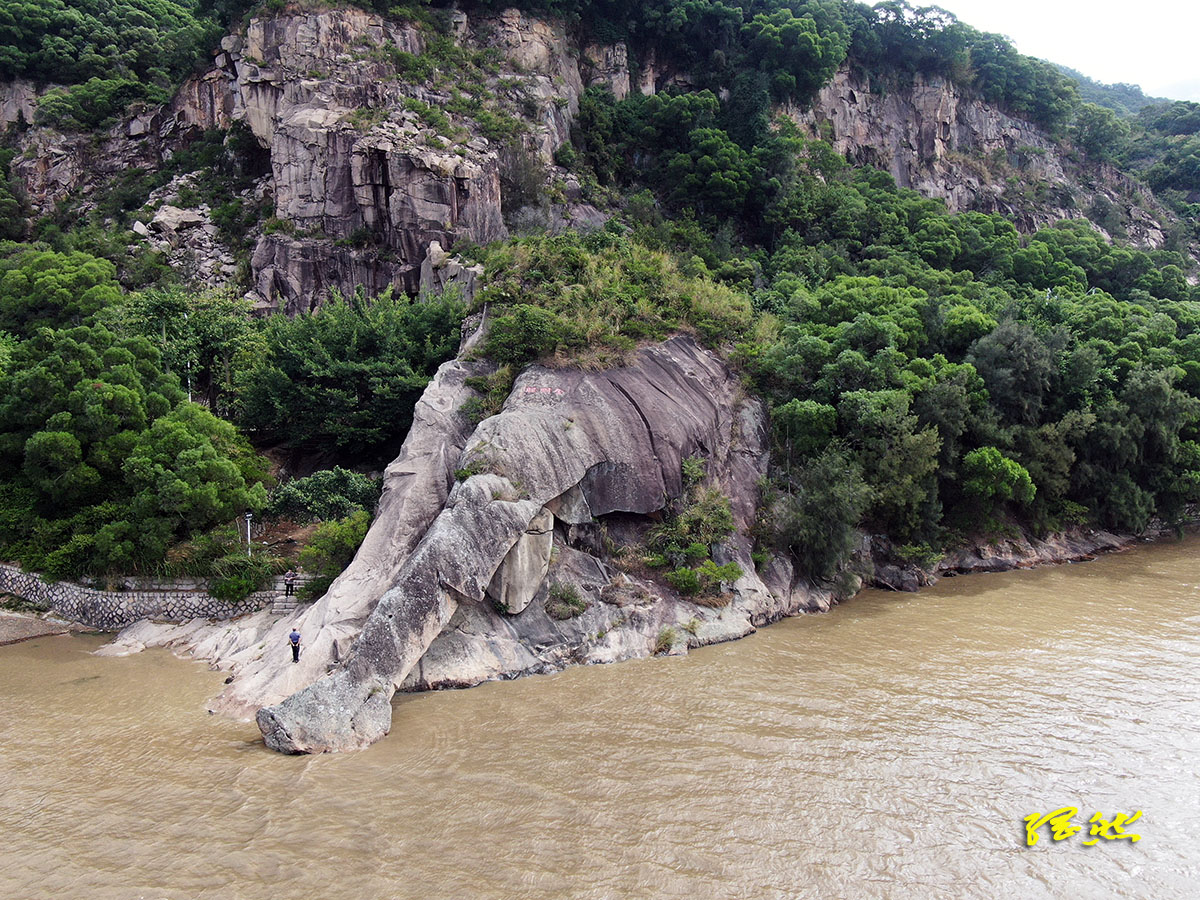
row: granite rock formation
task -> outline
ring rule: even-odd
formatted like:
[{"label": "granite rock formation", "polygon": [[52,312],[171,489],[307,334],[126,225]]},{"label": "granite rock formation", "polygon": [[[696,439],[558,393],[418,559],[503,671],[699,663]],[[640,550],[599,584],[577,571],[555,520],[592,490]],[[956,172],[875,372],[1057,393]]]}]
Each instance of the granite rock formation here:
[{"label": "granite rock formation", "polygon": [[1098,201],[1114,204],[1133,244],[1150,250],[1163,245],[1163,223],[1168,214],[1142,196],[1148,193],[1128,176],[1105,164],[1088,171],[1065,148],[1029,122],[1011,116],[974,97],[944,77],[915,75],[909,85],[887,85],[872,81],[871,76],[842,69],[821,89],[811,105],[786,111],[811,136],[829,140],[835,149],[855,164],[873,166],[889,172],[899,185],[944,200],[950,212],[969,210],[998,213],[1012,220],[1021,232],[1031,232],[1054,221],[1082,217]]},{"label": "granite rock formation", "polygon": [[[757,483],[767,464],[764,417],[757,401],[739,399],[737,380],[717,357],[683,336],[639,351],[631,365],[598,373],[530,367],[517,380],[502,412],[481,422],[463,448],[459,471],[470,476],[453,485],[440,512],[368,616],[360,634],[333,672],[278,704],[258,710],[257,718],[268,746],[291,753],[362,748],[390,730],[391,696],[421,664],[412,686],[468,684],[488,678],[554,668],[538,651],[552,646],[552,660],[561,660],[566,648],[583,662],[594,649],[603,660],[637,635],[640,655],[652,653],[664,628],[685,628],[700,643],[742,636],[760,622],[798,611],[812,601],[807,591],[786,590],[778,601],[754,571],[747,534],[754,515]],[[721,549],[722,561],[737,561],[743,574],[731,588],[728,606],[702,607],[643,577],[619,571],[612,558],[570,529],[611,524],[636,529],[636,520],[659,514],[683,492],[682,461],[693,456],[708,460],[710,481],[730,495],[737,531]],[[545,603],[550,580],[573,587],[593,611],[592,617],[555,630]]]},{"label": "granite rock formation", "polygon": [[[548,210],[504,208],[500,171],[511,157],[468,116],[451,113],[451,134],[422,119],[419,104],[443,111],[452,98],[448,87],[398,79],[394,54],[423,52],[426,38],[420,28],[349,7],[258,18],[224,39],[210,69],[187,80],[166,107],[139,106],[101,135],[73,135],[35,126],[22,135],[12,168],[35,210],[47,212],[69,195],[88,205],[107,183],[132,170],[153,171],[206,130],[245,124],[270,157],[270,177],[253,201],[271,205],[271,228],[254,228],[242,249],[205,242],[180,258],[186,276],[220,287],[238,276],[230,254],[248,259],[252,297],[260,308],[298,312],[319,305],[334,291],[419,290],[431,242],[450,254],[459,241],[482,243],[505,236],[505,219],[543,227],[595,227],[605,215],[571,197],[569,178],[566,202]],[[782,110],[812,136],[826,137],[852,161],[889,170],[899,184],[945,200],[949,209],[1000,212],[1026,232],[1060,219],[1083,217],[1098,204],[1116,217],[1134,245],[1161,247],[1168,215],[1133,181],[1110,167],[1085,164],[1035,126],[997,110],[944,78],[915,76],[910,83],[888,84],[844,68],[807,105]],[[555,150],[565,143],[583,91],[592,84],[607,86],[617,97],[689,86],[689,78],[647,51],[633,68],[624,44],[577,44],[563,23],[507,9],[497,14],[454,13],[450,26],[455,39],[472,50],[493,49],[503,62],[487,84],[499,111],[522,121],[521,147],[548,165]],[[17,81],[0,87],[0,116],[5,123],[32,116],[39,88]]]},{"label": "granite rock formation", "polygon": [[[829,608],[836,595],[799,578],[778,558],[756,573],[749,535],[768,458],[762,404],[743,395],[737,378],[719,358],[685,336],[639,350],[628,366],[601,372],[531,367],[519,376],[501,413],[473,426],[460,410],[472,393],[464,379],[490,370],[487,363],[466,361],[484,326],[478,325],[457,360],[444,364],[417,405],[413,427],[397,460],[388,467],[379,512],[357,557],[320,600],[285,620],[262,612],[235,622],[171,627],[139,626],[118,637],[117,645],[174,647],[233,671],[227,689],[209,707],[216,712],[258,718],[271,747],[304,753],[364,746],[388,732],[393,692],[473,685],[483,681],[556,671],[568,665],[614,661],[734,639],[784,616]],[[707,483],[729,496],[736,532],[712,550],[718,563],[737,562],[743,573],[712,606],[682,596],[640,560],[648,531],[683,490],[682,461],[691,456],[707,461]],[[284,664],[286,634],[294,623],[306,637],[300,665]],[[583,607],[556,618],[551,592],[574,592]]]}]

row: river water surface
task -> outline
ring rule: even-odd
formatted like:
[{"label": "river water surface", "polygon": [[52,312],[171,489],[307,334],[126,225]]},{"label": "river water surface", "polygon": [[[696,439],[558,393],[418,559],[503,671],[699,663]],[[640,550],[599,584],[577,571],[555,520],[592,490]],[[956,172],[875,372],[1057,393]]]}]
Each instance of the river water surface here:
[{"label": "river water surface", "polygon": [[[784,621],[742,641],[693,651],[686,659],[649,659],[395,700],[392,736],[364,753],[288,758],[264,750],[255,726],[206,716],[202,703],[221,687],[221,675],[158,650],[123,659],[93,657],[98,637],[55,636],[0,648],[0,898],[29,898],[636,898],[1195,898],[1200,890],[1200,538],[1071,566],[948,580],[915,596],[868,592],[827,614]],[[1024,815],[1077,806],[1082,833],[1056,843],[1046,828],[1036,847],[1025,846]],[[1127,830],[1143,838],[1085,845],[1090,815],[1144,812]]]}]

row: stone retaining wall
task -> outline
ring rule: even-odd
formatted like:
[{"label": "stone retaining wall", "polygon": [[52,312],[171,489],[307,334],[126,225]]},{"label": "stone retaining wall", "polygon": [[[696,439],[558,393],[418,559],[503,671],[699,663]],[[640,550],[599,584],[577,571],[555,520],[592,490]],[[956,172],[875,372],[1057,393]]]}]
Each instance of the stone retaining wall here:
[{"label": "stone retaining wall", "polygon": [[181,622],[196,618],[228,619],[253,612],[270,605],[276,595],[276,591],[263,591],[252,594],[242,601],[231,603],[214,598],[205,591],[191,590],[150,590],[104,591],[69,582],[45,583],[37,574],[25,572],[15,566],[0,564],[0,592],[9,593],[35,604],[47,607],[57,615],[105,631],[116,631],[144,618],[170,622]]}]

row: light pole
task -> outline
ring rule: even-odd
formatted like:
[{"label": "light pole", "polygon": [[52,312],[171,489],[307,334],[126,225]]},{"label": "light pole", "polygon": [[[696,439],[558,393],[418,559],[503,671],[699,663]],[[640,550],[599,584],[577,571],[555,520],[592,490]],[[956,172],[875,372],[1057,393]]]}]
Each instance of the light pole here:
[{"label": "light pole", "polygon": [[251,556],[251,528],[252,512],[247,509],[245,515],[247,530],[247,555],[249,559]]}]

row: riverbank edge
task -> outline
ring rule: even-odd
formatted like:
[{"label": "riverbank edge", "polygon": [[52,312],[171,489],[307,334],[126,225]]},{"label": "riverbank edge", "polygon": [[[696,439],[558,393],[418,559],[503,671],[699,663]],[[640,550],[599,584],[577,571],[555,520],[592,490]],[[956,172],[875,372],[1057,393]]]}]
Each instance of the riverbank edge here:
[{"label": "riverbank edge", "polygon": [[[756,614],[744,629],[712,630],[689,636],[658,652],[625,654],[602,660],[564,656],[547,665],[544,661],[536,667],[465,679],[407,679],[398,692],[405,694],[470,688],[487,682],[513,680],[533,675],[552,674],[577,665],[607,664],[652,656],[686,656],[690,651],[741,639],[788,618],[829,612],[833,607],[850,602],[866,588],[914,593],[945,578],[974,574],[996,573],[1089,561],[1103,555],[1127,550],[1141,544],[1163,543],[1180,537],[1180,528],[1156,521],[1142,535],[1122,534],[1081,526],[1037,538],[1023,528],[1018,536],[969,541],[953,551],[946,553],[932,569],[924,569],[914,564],[899,566],[884,562],[895,549],[886,537],[864,535],[856,579],[861,585],[851,593],[842,593],[834,586],[810,585],[803,593],[811,599],[819,594],[831,601],[823,603],[806,602],[789,610],[780,604]],[[1200,511],[1191,511],[1182,531],[1187,532],[1200,528]]]},{"label": "riverbank edge", "polygon": [[1155,520],[1142,534],[1116,533],[1090,527],[1080,526],[1037,538],[1024,529],[1016,536],[972,540],[953,550],[946,552],[936,564],[927,568],[914,563],[899,565],[890,562],[893,546],[885,537],[875,536],[870,539],[870,554],[874,563],[874,573],[864,579],[864,587],[912,593],[945,578],[976,574],[996,573],[1090,561],[1101,555],[1128,550],[1136,546],[1178,540],[1200,529],[1200,512],[1189,510],[1189,514],[1181,524],[1174,525]]},{"label": "riverbank edge", "polygon": [[11,645],[40,638],[66,634],[95,633],[95,630],[78,623],[50,616],[41,615],[31,612],[0,609],[0,647]]},{"label": "riverbank edge", "polygon": [[[914,564],[899,566],[886,561],[893,549],[887,538],[864,536],[862,560],[868,570],[874,560],[874,574],[863,573],[862,587],[914,593],[946,577],[1033,568],[1093,560],[1101,555],[1128,550],[1139,545],[1164,542],[1200,528],[1200,516],[1192,515],[1182,529],[1159,523],[1141,535],[1121,534],[1081,527],[1037,538],[1025,532],[1016,537],[972,541],[944,555],[936,565],[926,570]],[[742,632],[691,636],[665,651],[670,655],[681,655],[700,647],[736,640],[781,620],[803,614],[829,611],[829,604],[788,611],[778,608],[758,618]],[[152,630],[155,638],[135,647],[118,647],[120,639],[108,646],[121,651],[104,655],[119,655],[157,645],[173,651],[179,658],[206,659],[192,634],[169,634],[161,623]],[[547,674],[578,664],[598,663],[563,657],[558,664],[468,680],[403,686],[402,693],[461,688],[496,680],[509,680],[535,674]],[[849,595],[831,595],[835,606],[851,601],[861,590]],[[603,661],[614,662],[648,655],[644,651]],[[217,659],[209,659],[214,668],[228,668]],[[64,633],[56,630],[23,639]],[[149,626],[153,620],[144,620],[139,626]],[[19,618],[43,621],[32,616]]]},{"label": "riverbank edge", "polygon": [[254,592],[240,601],[226,601],[215,598],[206,590],[196,590],[194,580],[184,580],[180,586],[170,581],[157,589],[103,590],[66,580],[48,581],[38,572],[28,572],[13,563],[0,562],[0,593],[14,596],[31,606],[51,613],[58,617],[102,631],[117,631],[139,621],[150,620],[181,623],[197,618],[232,619],[270,606],[278,596],[280,584],[273,583],[271,590]]}]

